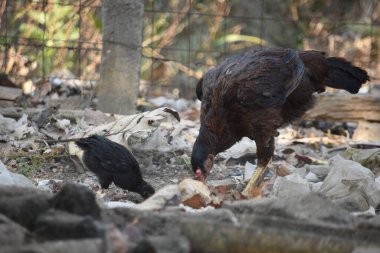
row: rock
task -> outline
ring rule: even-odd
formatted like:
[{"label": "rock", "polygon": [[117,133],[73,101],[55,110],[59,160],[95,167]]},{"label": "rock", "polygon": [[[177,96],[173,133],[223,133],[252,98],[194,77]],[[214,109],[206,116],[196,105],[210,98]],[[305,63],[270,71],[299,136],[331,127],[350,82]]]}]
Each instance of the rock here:
[{"label": "rock", "polygon": [[350,213],[355,216],[366,218],[375,217],[376,215],[375,209],[373,207],[369,207],[369,209],[365,211],[354,212]]},{"label": "rock", "polygon": [[0,247],[0,253],[24,253],[28,252],[33,253],[68,253],[66,252],[75,253],[105,253],[106,246],[103,241],[104,240],[98,239],[86,239],[82,240],[72,240],[54,241],[42,243],[35,243],[22,246],[14,247]]},{"label": "rock", "polygon": [[187,238],[183,236],[174,236],[176,237],[168,236],[149,236],[148,238],[140,243],[149,245],[155,250],[153,251],[142,251],[136,250],[133,252],[142,252],[140,253],[146,252],[167,253],[185,253],[190,252],[190,244]]},{"label": "rock", "polygon": [[379,253],[380,251],[380,247],[357,247],[359,248],[355,248],[351,253]]},{"label": "rock", "polygon": [[95,196],[93,192],[88,188],[82,185],[77,184],[67,183],[52,199],[52,206],[56,209],[66,211],[73,214],[83,215],[87,215],[91,216],[96,219],[101,219],[100,213],[101,211],[98,205],[97,205]]},{"label": "rock", "polygon": [[[369,205],[376,207],[380,204],[380,187],[376,184],[374,176],[372,172],[358,163],[353,161],[344,159],[341,156],[337,155],[330,159],[329,163],[330,169],[329,173],[323,182],[320,191],[330,199],[335,201],[341,198],[350,196],[352,192],[359,191],[365,198]],[[363,210],[355,210],[358,211],[365,211]]]},{"label": "rock", "polygon": [[319,180],[317,176],[317,175],[312,172],[309,172],[305,177],[305,179],[309,182],[315,183],[319,182]]},{"label": "rock", "polygon": [[107,228],[105,238],[106,238],[107,246],[107,252],[110,253],[127,253],[128,251],[128,245],[129,247],[127,236],[120,231],[116,226],[112,225],[111,225]]},{"label": "rock", "polygon": [[370,206],[365,198],[360,192],[361,191],[354,191],[348,195],[341,198],[335,200],[334,202],[345,209],[351,212],[365,211],[369,209]]},{"label": "rock", "polygon": [[16,123],[16,120],[12,119],[14,118],[9,118],[5,117],[0,114],[0,135],[4,135],[8,134],[13,131],[14,131]]},{"label": "rock", "polygon": [[106,202],[105,205],[109,208],[116,208],[121,207],[128,208],[133,207],[137,204],[136,203],[129,201],[122,201],[124,202],[118,201],[108,201],[110,202]]},{"label": "rock", "polygon": [[143,202],[136,205],[133,208],[141,210],[160,210],[168,206],[177,206],[180,204],[181,200],[181,194],[178,185],[168,185],[160,189],[153,195]]},{"label": "rock", "polygon": [[[295,174],[299,175],[302,179],[305,178],[305,177],[307,174],[306,168],[304,167],[300,167],[302,168],[296,168],[295,173]],[[299,181],[301,184],[301,181],[305,183],[307,181],[301,180],[302,181],[296,180]],[[293,177],[290,175],[288,175],[288,177]]]},{"label": "rock", "polygon": [[25,243],[28,237],[27,235],[28,231],[23,227],[9,219],[5,216],[1,214],[0,215],[0,248],[6,246],[17,246],[21,245]]},{"label": "rock", "polygon": [[285,177],[277,177],[274,183],[272,192],[271,192],[270,196],[275,197],[287,197],[296,196],[310,192],[310,189],[309,184],[307,181],[297,174],[291,174]]},{"label": "rock", "polygon": [[209,220],[213,220],[214,222],[231,224],[232,225],[239,225],[240,223],[235,215],[231,210],[223,208],[219,208],[221,209],[217,209],[196,213],[188,213],[183,215],[186,217],[190,217],[205,220],[205,221]]},{"label": "rock", "polygon": [[28,188],[10,186],[6,187],[0,187],[0,212],[9,218],[18,223],[30,229],[33,228],[34,223],[37,217],[42,213],[46,211],[50,208],[50,202],[51,194],[43,191],[35,190]]},{"label": "rock", "polygon": [[137,245],[133,250],[132,252],[135,253],[156,253],[156,249],[154,247],[151,243],[150,241],[143,239],[145,240],[140,241]]},{"label": "rock", "polygon": [[329,167],[325,165],[306,165],[305,167],[308,172],[312,172],[313,173],[320,179],[324,179],[327,175],[329,172]]},{"label": "rock", "polygon": [[81,216],[74,214],[67,213],[62,211],[51,210],[47,212],[40,215],[36,221],[35,226],[34,232],[43,238],[54,240],[61,239],[78,239],[91,238],[102,237],[104,233],[103,227],[99,224],[90,216]]},{"label": "rock", "polygon": [[323,183],[324,182],[319,182],[315,183],[311,183],[310,185],[311,189],[311,192],[318,192]]},{"label": "rock", "polygon": [[47,179],[39,181],[37,185],[37,189],[46,191],[52,193],[54,192],[54,187],[55,189],[56,185],[63,185],[64,183],[64,181],[63,180],[55,179]]},{"label": "rock", "polygon": [[246,200],[235,202],[227,202],[223,204],[223,207],[229,209],[236,214],[243,214],[248,215],[253,214],[270,215],[289,218],[298,219],[310,222],[320,222],[342,224],[347,224],[352,222],[354,218],[348,211],[340,207],[321,194],[310,193],[308,194],[299,194],[295,196],[273,199],[260,199],[262,200],[254,199]]},{"label": "rock", "polygon": [[342,155],[344,158],[352,160],[359,163],[365,167],[370,169],[376,176],[380,176],[380,148],[366,149],[362,149],[348,148]]},{"label": "rock", "polygon": [[4,164],[0,161],[0,186],[16,186],[30,188],[36,188],[34,184],[27,178],[23,175],[15,173],[8,171]]}]

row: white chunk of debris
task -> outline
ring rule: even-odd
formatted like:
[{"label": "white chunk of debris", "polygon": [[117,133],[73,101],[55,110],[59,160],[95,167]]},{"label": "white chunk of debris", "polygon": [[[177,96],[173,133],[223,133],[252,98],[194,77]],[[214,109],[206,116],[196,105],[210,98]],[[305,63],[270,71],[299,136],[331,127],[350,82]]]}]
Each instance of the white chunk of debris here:
[{"label": "white chunk of debris", "polygon": [[255,165],[247,161],[244,168],[244,180],[249,180],[252,176],[257,167],[257,165]]},{"label": "white chunk of debris", "polygon": [[310,182],[315,183],[319,182],[319,177],[318,179],[317,175],[312,172],[309,172],[305,177],[306,180]]},{"label": "white chunk of debris", "polygon": [[374,174],[367,168],[356,162],[342,158],[340,155],[336,155],[329,160],[329,164],[330,170],[321,187],[320,192],[324,194],[330,199],[335,200],[350,196],[353,191],[359,191],[365,198],[370,206],[378,206],[380,203],[380,186],[376,183]]}]

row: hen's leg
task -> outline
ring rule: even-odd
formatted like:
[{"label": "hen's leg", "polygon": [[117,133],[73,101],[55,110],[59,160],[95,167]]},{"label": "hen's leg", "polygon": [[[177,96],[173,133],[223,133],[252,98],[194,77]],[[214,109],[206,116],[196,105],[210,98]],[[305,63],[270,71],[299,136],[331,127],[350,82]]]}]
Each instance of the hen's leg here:
[{"label": "hen's leg", "polygon": [[264,141],[256,141],[257,148],[258,164],[256,169],[254,173],[248,183],[242,194],[247,197],[252,196],[253,191],[262,181],[267,171],[267,165],[271,159],[273,155],[274,151],[274,137],[272,137],[268,140]]}]

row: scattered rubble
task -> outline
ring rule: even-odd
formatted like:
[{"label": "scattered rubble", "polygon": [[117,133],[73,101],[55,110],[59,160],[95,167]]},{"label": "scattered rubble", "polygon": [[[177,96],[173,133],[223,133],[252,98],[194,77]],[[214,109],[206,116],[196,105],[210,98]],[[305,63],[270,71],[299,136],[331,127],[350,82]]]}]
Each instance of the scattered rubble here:
[{"label": "scattered rubble", "polygon": [[[66,184],[63,189],[54,195],[38,190],[31,192],[26,188],[8,186],[0,188],[0,232],[0,252],[110,252],[115,253],[138,252],[290,252],[322,252],[329,251],[350,253],[361,248],[380,250],[378,235],[380,231],[379,217],[361,218],[340,207],[321,194],[302,194],[298,196],[269,199],[254,199],[226,202],[217,209],[207,209],[194,212],[181,207],[177,201],[169,203],[159,211],[143,210],[137,207],[100,208],[94,201],[95,195],[85,187],[73,184]],[[20,210],[20,206],[29,207],[15,215],[13,210]],[[75,192],[80,198],[72,203],[72,196]],[[4,209],[4,203],[9,205]]]},{"label": "scattered rubble", "polygon": [[[105,114],[97,110],[73,111],[58,108],[49,111],[37,110],[27,115],[21,110],[11,111],[12,118],[0,116],[0,155],[3,163],[0,164],[0,252],[34,251],[39,252],[107,252],[167,252],[292,252],[297,251],[318,252],[332,250],[336,252],[362,252],[380,248],[375,236],[380,230],[378,223],[380,204],[379,148],[374,143],[354,142],[346,135],[333,135],[314,128],[290,127],[281,130],[273,160],[269,165],[269,172],[255,194],[257,199],[244,200],[241,192],[256,167],[257,160],[255,143],[246,137],[230,149],[216,156],[215,163],[207,182],[194,181],[190,160],[192,146],[199,129],[199,122],[185,119],[193,117],[194,106],[186,112],[185,103],[178,102],[180,114],[168,108],[160,108],[144,113],[127,116]],[[111,185],[109,189],[101,189],[94,175],[81,165],[81,154],[70,139],[84,137],[93,134],[105,135],[131,150],[139,162],[144,179],[155,187],[156,193],[145,201],[139,195]]]}]

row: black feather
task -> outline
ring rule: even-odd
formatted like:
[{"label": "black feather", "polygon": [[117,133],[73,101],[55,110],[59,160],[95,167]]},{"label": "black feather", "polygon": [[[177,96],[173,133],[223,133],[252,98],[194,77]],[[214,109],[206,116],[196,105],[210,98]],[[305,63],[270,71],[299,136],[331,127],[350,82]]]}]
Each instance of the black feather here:
[{"label": "black feather", "polygon": [[87,168],[97,176],[102,188],[108,188],[111,183],[114,182],[116,186],[131,191],[137,192],[145,198],[148,197],[154,193],[154,188],[144,181],[142,177],[138,162],[129,150],[122,145],[97,135],[94,135],[87,138],[80,139],[74,142],[84,151],[83,157],[83,161]]}]

